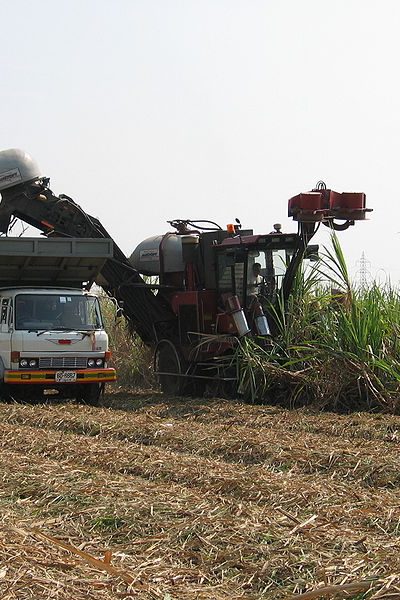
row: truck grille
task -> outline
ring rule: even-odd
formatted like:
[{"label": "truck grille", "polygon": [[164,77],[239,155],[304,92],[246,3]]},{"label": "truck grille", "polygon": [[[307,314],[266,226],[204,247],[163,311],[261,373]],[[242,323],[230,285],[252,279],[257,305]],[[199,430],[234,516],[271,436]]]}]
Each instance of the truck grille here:
[{"label": "truck grille", "polygon": [[59,369],[68,368],[87,368],[87,357],[39,357],[39,368],[45,369],[48,368],[55,368]]}]

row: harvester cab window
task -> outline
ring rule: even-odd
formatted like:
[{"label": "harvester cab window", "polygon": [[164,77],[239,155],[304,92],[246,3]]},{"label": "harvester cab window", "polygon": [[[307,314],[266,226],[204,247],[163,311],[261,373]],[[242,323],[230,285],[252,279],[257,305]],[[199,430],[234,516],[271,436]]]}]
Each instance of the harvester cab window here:
[{"label": "harvester cab window", "polygon": [[255,245],[232,249],[222,252],[218,256],[218,290],[220,295],[230,293],[237,296],[242,306],[247,307],[253,304],[255,296],[259,299],[262,304],[268,304],[274,302],[281,287],[294,250],[286,248],[267,248],[263,245]]},{"label": "harvester cab window", "polygon": [[252,296],[256,295],[273,303],[282,285],[291,256],[286,249],[267,250],[263,249],[249,251],[247,270],[248,275],[247,280],[247,295],[250,301]]},{"label": "harvester cab window", "polygon": [[262,256],[261,258],[259,252],[250,252],[248,257],[247,272],[247,304],[251,303],[253,297],[258,295],[261,293],[264,282],[265,264]]},{"label": "harvester cab window", "polygon": [[219,258],[219,270],[218,285],[220,294],[230,292],[233,294],[238,296],[240,301],[242,301],[243,295],[244,272],[245,268],[245,256],[243,252],[237,253],[231,253],[221,254]]},{"label": "harvester cab window", "polygon": [[274,274],[275,276],[277,289],[280,289],[284,277],[289,263],[289,258],[287,254],[287,251],[282,249],[283,250],[277,250],[273,251],[272,262]]}]

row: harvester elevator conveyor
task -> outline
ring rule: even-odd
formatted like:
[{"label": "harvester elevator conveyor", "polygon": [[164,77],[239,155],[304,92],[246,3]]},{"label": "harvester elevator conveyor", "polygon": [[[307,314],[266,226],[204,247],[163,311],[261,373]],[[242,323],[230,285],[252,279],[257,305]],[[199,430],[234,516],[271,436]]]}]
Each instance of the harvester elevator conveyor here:
[{"label": "harvester elevator conveyor", "polygon": [[[47,186],[47,179],[37,183],[23,184],[2,191],[2,200],[0,204],[0,230],[7,235],[14,216],[40,230],[49,238],[112,238],[98,220],[84,212],[80,206],[67,196],[56,196]],[[95,280],[101,287],[123,307],[123,311],[131,327],[146,344],[156,343],[163,331],[176,317],[168,305],[155,296],[152,290],[133,267],[120,248],[113,242],[113,254],[105,259]]]}]

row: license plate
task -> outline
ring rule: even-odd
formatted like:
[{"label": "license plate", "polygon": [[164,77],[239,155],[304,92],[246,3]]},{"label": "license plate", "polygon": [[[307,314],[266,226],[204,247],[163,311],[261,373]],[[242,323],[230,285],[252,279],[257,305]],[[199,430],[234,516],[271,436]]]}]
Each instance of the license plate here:
[{"label": "license plate", "polygon": [[77,377],[76,372],[72,371],[59,371],[55,373],[55,381],[58,383],[72,383],[76,381]]}]

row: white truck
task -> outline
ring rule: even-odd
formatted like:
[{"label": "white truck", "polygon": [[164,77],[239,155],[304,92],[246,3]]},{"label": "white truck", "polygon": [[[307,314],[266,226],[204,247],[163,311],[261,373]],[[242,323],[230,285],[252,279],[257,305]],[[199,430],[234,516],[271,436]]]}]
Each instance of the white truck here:
[{"label": "white truck", "polygon": [[[177,325],[177,317],[162,291],[171,290],[171,286],[149,284],[141,276],[98,220],[87,213],[67,195],[55,195],[49,187],[49,178],[42,176],[36,162],[21,149],[0,150],[0,288],[1,317],[0,330],[0,382],[6,391],[30,396],[34,390],[54,390],[60,394],[74,396],[87,403],[96,404],[105,382],[116,380],[115,370],[108,366],[107,336],[103,328],[98,301],[94,296],[80,289],[82,282],[87,281],[87,290],[93,282],[101,287],[123,312],[131,331],[136,333],[146,345],[155,346],[162,340],[173,336]],[[39,230],[44,238],[10,237],[15,230],[14,225],[18,219]],[[134,207],[129,215],[123,214],[121,218],[130,218],[134,227],[135,211]],[[64,314],[66,309],[73,313],[67,318]]]},{"label": "white truck", "polygon": [[115,369],[107,366],[110,356],[108,345],[108,337],[104,329],[98,296],[81,288],[84,281],[89,286],[107,259],[113,255],[112,240],[106,238],[98,239],[0,237],[0,380],[3,396],[15,398],[31,399],[43,394],[56,394],[68,397],[76,397],[78,401],[96,405],[106,382],[114,381],[116,377]]}]

